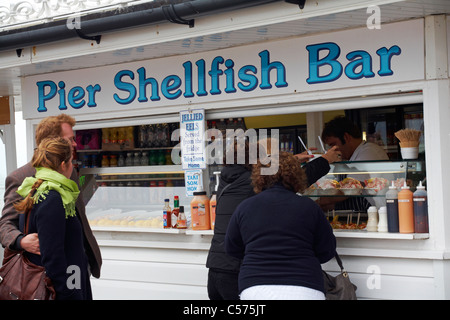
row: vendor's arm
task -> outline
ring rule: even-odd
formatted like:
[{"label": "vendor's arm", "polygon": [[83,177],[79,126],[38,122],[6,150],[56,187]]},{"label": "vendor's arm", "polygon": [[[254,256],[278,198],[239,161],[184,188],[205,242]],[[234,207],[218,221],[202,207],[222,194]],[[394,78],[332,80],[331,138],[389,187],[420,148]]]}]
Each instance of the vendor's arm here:
[{"label": "vendor's arm", "polygon": [[[325,154],[305,164],[303,167],[307,176],[308,182],[308,186],[312,185],[318,180],[329,172],[330,168],[330,164],[337,161],[340,161],[341,153],[338,151],[336,145],[328,150]],[[297,158],[302,159],[301,157],[302,153],[296,156]]]}]

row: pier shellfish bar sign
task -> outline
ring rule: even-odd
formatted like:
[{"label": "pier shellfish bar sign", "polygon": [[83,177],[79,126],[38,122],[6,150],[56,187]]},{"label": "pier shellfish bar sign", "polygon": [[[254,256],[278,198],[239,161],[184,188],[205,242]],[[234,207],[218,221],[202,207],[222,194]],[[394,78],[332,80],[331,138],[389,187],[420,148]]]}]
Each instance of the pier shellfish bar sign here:
[{"label": "pier shellfish bar sign", "polygon": [[424,79],[424,19],[384,24],[380,30],[361,28],[279,40],[211,51],[112,65],[30,76],[23,78],[23,115],[25,119],[43,118],[63,112],[74,116],[96,114],[100,117],[117,117],[124,113],[129,116],[132,110],[135,115],[165,113],[170,112],[170,107],[175,112],[200,104],[213,108],[215,103],[234,100],[238,103],[245,103],[248,99],[293,94],[300,100],[302,93],[340,88],[366,86]]}]

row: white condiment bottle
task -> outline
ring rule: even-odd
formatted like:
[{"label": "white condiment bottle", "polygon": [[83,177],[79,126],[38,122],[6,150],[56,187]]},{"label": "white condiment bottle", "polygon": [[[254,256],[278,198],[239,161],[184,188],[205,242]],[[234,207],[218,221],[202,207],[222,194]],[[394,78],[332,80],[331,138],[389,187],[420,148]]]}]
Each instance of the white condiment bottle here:
[{"label": "white condiment bottle", "polygon": [[367,212],[368,214],[368,221],[366,229],[369,232],[377,232],[378,224],[378,212],[376,206],[372,206],[370,207],[369,207]]},{"label": "white condiment bottle", "polygon": [[388,228],[387,213],[387,208],[384,206],[378,210],[378,216],[379,220],[378,225],[378,232],[388,232]]}]

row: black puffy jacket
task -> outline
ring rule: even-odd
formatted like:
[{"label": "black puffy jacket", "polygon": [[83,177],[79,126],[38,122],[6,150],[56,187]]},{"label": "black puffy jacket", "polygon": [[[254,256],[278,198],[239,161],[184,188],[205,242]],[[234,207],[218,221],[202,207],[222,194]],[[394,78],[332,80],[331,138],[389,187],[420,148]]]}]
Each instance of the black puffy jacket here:
[{"label": "black puffy jacket", "polygon": [[238,273],[241,261],[226,254],[224,248],[224,240],[230,219],[237,206],[244,200],[254,195],[253,188],[251,184],[251,171],[241,165],[231,165],[223,168],[221,172],[217,194],[216,217],[214,231],[214,235],[211,242],[211,247],[207,258],[206,267],[212,269],[228,272]]}]

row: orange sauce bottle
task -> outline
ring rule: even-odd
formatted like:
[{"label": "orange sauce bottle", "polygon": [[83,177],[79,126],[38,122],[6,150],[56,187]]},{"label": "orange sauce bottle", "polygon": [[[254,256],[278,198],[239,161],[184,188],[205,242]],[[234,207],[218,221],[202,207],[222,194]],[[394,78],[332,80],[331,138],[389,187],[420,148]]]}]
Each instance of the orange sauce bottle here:
[{"label": "orange sauce bottle", "polygon": [[399,223],[399,233],[414,233],[414,219],[413,198],[413,194],[408,187],[405,182],[403,187],[401,188],[402,190],[398,193]]},{"label": "orange sauce bottle", "polygon": [[213,190],[212,195],[210,201],[210,219],[211,229],[214,230],[216,214],[216,193],[218,192],[214,191]]},{"label": "orange sauce bottle", "polygon": [[192,230],[210,230],[210,203],[209,199],[206,195],[206,191],[200,191],[198,192],[194,192],[194,197],[191,203],[191,212]]}]

